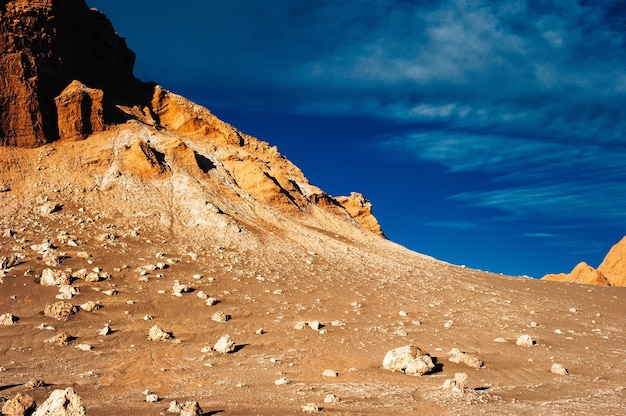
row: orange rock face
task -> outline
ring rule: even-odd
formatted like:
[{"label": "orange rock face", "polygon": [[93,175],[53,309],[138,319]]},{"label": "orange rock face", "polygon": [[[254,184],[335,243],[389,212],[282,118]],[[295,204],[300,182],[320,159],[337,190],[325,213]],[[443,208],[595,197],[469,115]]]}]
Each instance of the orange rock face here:
[{"label": "orange rock face", "polygon": [[58,118],[59,139],[64,140],[76,140],[83,139],[92,133],[104,130],[103,103],[103,91],[89,88],[75,79],[55,100]]},{"label": "orange rock face", "polygon": [[569,282],[576,282],[586,284],[605,286],[626,286],[626,236],[622,240],[613,246],[598,268],[599,269],[595,269],[584,262],[579,263],[570,273],[550,274],[545,275],[542,280]]},{"label": "orange rock face", "polygon": [[364,198],[362,194],[353,192],[349,197],[337,197],[336,199],[362,227],[379,235],[383,236],[383,233],[377,220],[372,213],[372,204]]},{"label": "orange rock face", "polygon": [[598,271],[602,273],[605,276],[612,286],[626,286],[626,236],[622,240],[613,246],[598,268]]},{"label": "orange rock face", "polygon": [[[42,0],[36,1],[15,0],[0,2],[0,80],[0,145],[35,147],[59,139],[55,99],[74,80],[105,92],[104,116],[112,120],[119,118],[114,104],[134,104],[149,102],[149,96],[144,99],[146,86],[133,77],[134,53],[128,49],[124,40],[117,35],[108,19],[101,13],[88,7],[84,0],[66,0],[62,1]],[[67,126],[63,126],[63,135]]]}]

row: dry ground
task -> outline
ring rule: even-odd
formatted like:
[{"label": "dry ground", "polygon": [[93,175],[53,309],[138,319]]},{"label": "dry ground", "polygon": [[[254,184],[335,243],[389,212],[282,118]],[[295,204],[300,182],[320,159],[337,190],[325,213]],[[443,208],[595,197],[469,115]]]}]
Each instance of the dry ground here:
[{"label": "dry ground", "polygon": [[[0,400],[27,393],[41,404],[53,389],[74,386],[91,416],[118,414],[164,415],[171,400],[199,402],[206,415],[298,415],[307,403],[316,403],[328,415],[434,414],[449,415],[509,414],[514,415],[626,415],[624,373],[626,369],[626,288],[584,286],[495,275],[442,263],[357,229],[352,223],[316,214],[315,219],[289,216],[250,201],[230,213],[224,209],[207,223],[186,225],[177,220],[191,206],[177,176],[157,182],[121,178],[117,184],[103,186],[114,156],[105,136],[88,144],[70,144],[25,151],[3,150],[0,177],[11,189],[0,194],[0,257],[16,253],[24,256],[18,265],[7,271],[0,286],[0,314],[11,313],[18,318],[14,325],[0,327]],[[58,288],[40,286],[39,277],[45,268],[73,271],[96,266],[111,277],[96,283],[74,280],[81,292],[68,301],[77,306],[91,300],[102,306],[95,312],[81,310],[64,322],[43,315],[44,306],[57,301]],[[411,343],[435,356],[438,365],[433,373],[418,378],[382,369],[382,360],[387,350]],[[453,347],[480,357],[486,367],[474,369],[447,361]],[[444,381],[460,371],[468,374],[470,389],[462,393],[441,389]],[[31,246],[52,242],[62,264],[50,268]],[[201,351],[229,333],[238,346],[230,355]],[[174,335],[169,341],[148,341],[148,330],[155,324]],[[43,342],[63,330],[75,338],[63,346]],[[175,279],[194,288],[180,297],[171,294]],[[137,268],[166,262],[169,267],[141,276]],[[515,344],[521,334],[530,334],[537,343],[528,349]],[[47,200],[61,205],[57,212],[42,215],[38,210]],[[551,363],[561,363],[571,372],[567,377],[550,373]],[[322,330],[293,328],[298,322],[318,320]],[[231,317],[228,322],[214,322],[210,315],[221,310]],[[161,397],[158,403],[146,403],[143,391],[148,389]],[[210,307],[197,295],[202,290],[220,302]],[[327,393],[339,396],[340,403],[323,403]],[[107,322],[114,332],[107,336],[97,335]],[[45,386],[31,389],[25,383],[41,379]],[[327,368],[339,373],[335,378],[321,376]],[[92,351],[76,349],[77,344],[92,344]],[[274,385],[282,376],[290,380],[288,385]],[[90,259],[80,258],[78,252],[90,253]],[[103,293],[112,288],[117,292],[113,297]],[[40,330],[42,322],[55,328]],[[227,204],[212,197],[214,205]]]}]

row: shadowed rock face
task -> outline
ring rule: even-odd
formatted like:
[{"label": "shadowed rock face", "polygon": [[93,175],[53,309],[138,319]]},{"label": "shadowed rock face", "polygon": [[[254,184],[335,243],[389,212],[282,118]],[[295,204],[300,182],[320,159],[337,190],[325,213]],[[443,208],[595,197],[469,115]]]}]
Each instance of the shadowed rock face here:
[{"label": "shadowed rock face", "polygon": [[3,81],[0,90],[0,144],[24,147],[36,147],[59,138],[56,109],[54,100],[74,79],[89,87],[104,91],[104,116],[107,121],[114,121],[118,116],[114,104],[134,105],[148,102],[152,92],[151,87],[138,81],[133,74],[135,55],[127,46],[124,39],[116,34],[109,20],[97,10],[89,9],[84,0],[16,0],[0,2],[0,77]]}]

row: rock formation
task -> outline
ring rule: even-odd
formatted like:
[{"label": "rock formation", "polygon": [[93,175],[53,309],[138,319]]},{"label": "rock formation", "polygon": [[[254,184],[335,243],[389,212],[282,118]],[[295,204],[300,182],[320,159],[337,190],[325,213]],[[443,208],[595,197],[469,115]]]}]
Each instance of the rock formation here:
[{"label": "rock formation", "polygon": [[145,92],[149,86],[138,81],[133,74],[135,55],[128,49],[124,40],[116,34],[109,20],[100,12],[87,6],[84,0],[67,0],[63,1],[47,0],[13,0],[0,2],[0,77],[4,84],[0,90],[0,144],[24,147],[35,147],[59,138],[55,100],[71,82],[77,80],[89,87],[104,91],[104,117],[112,121],[119,118],[115,104],[136,105],[147,101]]},{"label": "rock formation", "polygon": [[584,262],[579,263],[570,273],[550,274],[545,275],[541,280],[568,282],[576,282],[584,284],[588,284],[604,286],[626,286],[626,236],[622,240],[614,245],[604,259],[600,266],[596,269]]},{"label": "rock formation", "polygon": [[626,286],[626,236],[613,246],[600,265],[597,270],[608,280],[611,286]]},{"label": "rock formation", "polygon": [[64,140],[76,140],[85,138],[92,133],[104,130],[103,105],[103,91],[86,87],[85,85],[75,80],[69,84],[55,100],[58,118],[59,139]]},{"label": "rock formation", "polygon": [[[137,122],[149,129],[173,133],[157,145],[141,138],[114,152],[121,157],[121,166],[114,166],[120,174],[129,174],[145,181],[159,181],[169,178],[178,171],[196,179],[206,180],[208,174],[217,169],[228,184],[219,191],[244,199],[250,197],[259,202],[293,215],[312,215],[313,205],[342,218],[351,218],[364,228],[382,236],[379,224],[371,213],[371,204],[358,194],[335,199],[309,183],[300,170],[280,154],[275,147],[244,134],[216,117],[207,109],[161,87],[139,81],[133,75],[134,55],[116,33],[107,18],[97,10],[89,9],[84,0],[69,0],[64,2],[13,0],[6,1],[0,11],[0,76],[6,81],[0,92],[0,144],[21,147],[37,147],[53,141],[77,141],[121,123]],[[203,213],[189,211],[188,218],[181,221],[190,226],[205,222]],[[205,202],[205,212],[220,212],[220,208]],[[213,155],[197,151],[199,142],[204,148],[212,147]]]},{"label": "rock formation", "polygon": [[344,196],[336,198],[339,203],[346,209],[351,216],[357,220],[362,227],[375,233],[383,237],[384,235],[377,220],[372,213],[372,205],[361,193],[352,192],[348,198]]}]

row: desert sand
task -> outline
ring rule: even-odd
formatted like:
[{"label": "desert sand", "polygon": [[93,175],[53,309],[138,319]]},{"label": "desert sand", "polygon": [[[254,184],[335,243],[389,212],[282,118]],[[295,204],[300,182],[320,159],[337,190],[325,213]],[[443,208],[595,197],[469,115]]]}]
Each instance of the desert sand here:
[{"label": "desert sand", "polygon": [[[3,110],[0,115],[0,408],[8,415],[47,414],[44,402],[58,390],[74,393],[70,415],[165,415],[172,411],[186,415],[287,415],[307,413],[334,415],[615,415],[626,414],[625,287],[595,286],[498,275],[449,264],[409,250],[386,239],[365,196],[353,192],[349,197],[331,196],[314,185],[272,145],[249,136],[214,116],[210,111],[159,86],[138,81],[132,75],[134,57],[103,14],[87,8],[83,0],[67,0],[61,8],[57,2],[13,0],[0,7],[0,38]],[[614,256],[601,270],[615,273],[622,258]],[[415,354],[404,361],[394,358],[400,350]]]}]

